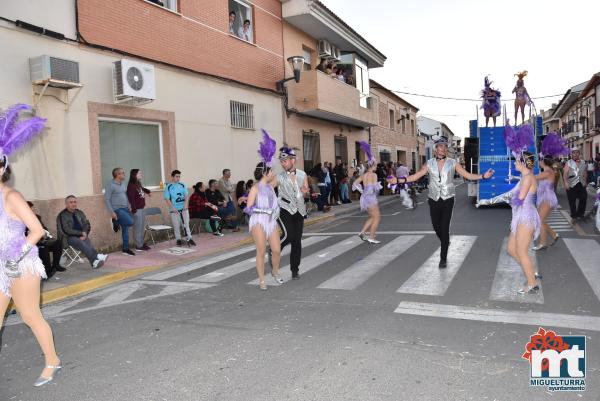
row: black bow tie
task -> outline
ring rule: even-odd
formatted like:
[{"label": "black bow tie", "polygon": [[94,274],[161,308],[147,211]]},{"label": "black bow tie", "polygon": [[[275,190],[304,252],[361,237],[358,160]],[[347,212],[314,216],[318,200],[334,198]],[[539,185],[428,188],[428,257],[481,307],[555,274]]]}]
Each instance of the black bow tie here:
[{"label": "black bow tie", "polygon": [[441,157],[437,157],[436,155],[436,160],[442,160],[446,159],[446,156]]}]

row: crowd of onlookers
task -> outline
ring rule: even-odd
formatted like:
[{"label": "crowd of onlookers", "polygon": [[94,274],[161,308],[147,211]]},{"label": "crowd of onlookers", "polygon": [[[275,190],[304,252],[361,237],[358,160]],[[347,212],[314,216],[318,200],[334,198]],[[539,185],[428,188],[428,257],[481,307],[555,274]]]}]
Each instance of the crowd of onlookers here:
[{"label": "crowd of onlookers", "polygon": [[[221,179],[210,179],[207,184],[197,181],[190,194],[188,186],[181,181],[181,170],[171,171],[170,181],[163,186],[162,195],[170,217],[170,223],[177,245],[195,246],[189,223],[195,219],[205,224],[207,230],[216,236],[223,236],[223,230],[240,231],[240,226],[247,224],[247,217],[243,212],[253,180],[233,182],[230,169],[223,169]],[[123,254],[133,256],[139,251],[146,251],[152,248],[145,242],[147,209],[146,200],[154,193],[142,185],[143,175],[140,169],[130,169],[128,180],[124,169],[116,168],[112,170],[112,178],[104,187],[104,204],[111,217],[113,232],[121,232]],[[57,239],[48,236],[39,243],[40,255],[49,278],[57,271],[65,271],[65,250],[72,248],[79,253],[83,253],[93,268],[100,268],[109,256],[97,251],[90,241],[91,225],[84,212],[77,207],[77,196],[70,195],[65,198],[65,208],[57,215]],[[360,163],[349,177],[348,164],[337,158],[335,165],[329,162],[319,163],[307,172],[310,179],[310,196],[305,200],[310,206],[314,205],[318,211],[329,212],[332,206],[350,203],[361,195],[352,189],[353,182],[367,167]],[[388,175],[406,175],[410,172],[400,163],[379,163],[376,172],[384,187]],[[131,250],[129,236],[132,227],[135,248]],[[308,211],[315,209],[309,206]]]},{"label": "crowd of onlookers", "polygon": [[325,73],[333,78],[337,79],[350,85],[355,85],[353,71],[350,65],[340,65],[330,59],[322,58],[319,64],[316,69]]}]

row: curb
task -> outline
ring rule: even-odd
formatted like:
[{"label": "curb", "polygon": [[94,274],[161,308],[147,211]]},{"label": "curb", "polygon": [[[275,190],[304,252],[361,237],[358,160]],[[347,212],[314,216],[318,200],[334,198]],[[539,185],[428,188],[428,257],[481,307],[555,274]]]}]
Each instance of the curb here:
[{"label": "curb", "polygon": [[[118,282],[133,278],[140,275],[160,269],[172,267],[182,263],[182,260],[171,264],[142,267],[126,271],[112,273],[99,277],[63,287],[43,292],[40,296],[40,306],[43,306],[98,289]],[[305,222],[305,227],[331,220],[356,212],[360,207],[354,207],[338,214],[334,212],[317,217]],[[228,246],[219,248],[202,256],[206,256],[227,250],[233,249],[253,243],[252,236],[248,237]],[[379,204],[390,202],[387,200],[382,200]],[[9,308],[12,309],[12,302]]]}]

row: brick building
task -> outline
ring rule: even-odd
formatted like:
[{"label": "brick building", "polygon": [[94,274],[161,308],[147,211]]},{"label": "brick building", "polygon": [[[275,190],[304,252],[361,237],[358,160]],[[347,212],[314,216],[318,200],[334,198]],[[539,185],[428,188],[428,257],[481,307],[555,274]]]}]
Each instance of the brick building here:
[{"label": "brick building", "polygon": [[377,157],[378,162],[400,162],[410,169],[417,170],[421,165],[419,156],[420,146],[417,133],[416,116],[419,109],[374,80],[370,80],[371,96],[377,99],[378,109],[377,125],[371,128],[371,145]]},{"label": "brick building", "polygon": [[[0,2],[0,43],[10,44],[3,57],[3,73],[0,79],[0,109],[19,102],[35,104],[36,114],[48,119],[46,132],[30,144],[11,161],[15,171],[13,185],[35,203],[45,222],[52,227],[56,215],[64,206],[64,196],[71,194],[78,196],[80,206],[92,221],[94,245],[105,248],[118,244],[120,238],[111,231],[108,214],[102,202],[102,192],[113,167],[140,168],[144,171],[144,184],[158,192],[161,182],[168,181],[171,169],[177,168],[183,171],[182,180],[190,187],[196,182],[220,177],[222,168],[231,168],[234,180],[250,178],[257,159],[255,149],[261,137],[260,128],[266,128],[280,144],[283,139],[282,96],[276,89],[276,82],[284,76],[281,2],[277,0],[157,0],[54,0],[50,2],[24,0],[16,2]],[[51,75],[34,78],[30,73],[30,61],[42,74],[45,67]],[[165,206],[160,193],[149,198],[150,206]],[[246,19],[250,29],[242,32]],[[230,23],[231,11],[236,14]]]}]

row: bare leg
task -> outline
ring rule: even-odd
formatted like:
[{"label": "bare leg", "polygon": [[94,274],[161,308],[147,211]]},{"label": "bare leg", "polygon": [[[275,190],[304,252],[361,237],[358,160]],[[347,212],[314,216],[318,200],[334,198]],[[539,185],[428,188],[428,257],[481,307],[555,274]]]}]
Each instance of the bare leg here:
[{"label": "bare leg", "polygon": [[268,239],[271,252],[272,275],[276,275],[279,274],[281,254],[281,249],[279,232],[275,229]]},{"label": "bare leg", "polygon": [[521,266],[526,277],[528,286],[536,286],[535,275],[535,271],[534,266],[529,254],[529,250],[533,237],[534,229],[522,224],[517,227],[516,242],[516,250]]},{"label": "bare leg", "polygon": [[368,211],[371,217],[370,220],[371,220],[370,231],[370,238],[373,239],[375,238],[377,228],[379,224],[380,220],[380,212],[378,206],[374,206],[370,208],[369,207]]},{"label": "bare leg", "polygon": [[525,119],[524,121],[524,109],[525,105],[524,104],[520,106],[521,110],[522,119],[522,123],[524,123]]},{"label": "bare leg", "polygon": [[493,124],[495,128],[496,126],[496,116],[491,117],[493,118]]},{"label": "bare leg", "polygon": [[516,249],[516,235],[512,233],[511,233],[509,237],[508,243],[507,246],[507,250],[510,256],[514,259],[519,263],[520,263]]},{"label": "bare leg", "polygon": [[488,127],[489,118],[491,117],[487,116],[486,117],[486,127]]},{"label": "bare leg", "polygon": [[254,240],[256,247],[256,268],[259,280],[260,283],[264,283],[264,267],[265,257],[266,241],[264,231],[260,225],[255,225],[252,230],[252,236]]},{"label": "bare leg", "polygon": [[554,238],[556,234],[550,227],[549,225],[545,223],[547,217],[551,209],[549,205],[543,202],[538,209],[538,211],[542,225],[540,232],[540,236],[538,242],[540,246],[547,245],[547,233],[551,234],[552,238]]},{"label": "bare leg", "polygon": [[364,224],[362,228],[361,233],[366,234],[368,231],[370,227],[372,222],[372,218],[371,214],[368,209],[369,215],[369,216],[365,223]]},{"label": "bare leg", "polygon": [[[41,348],[45,358],[45,365],[58,365],[60,361],[56,353],[54,343],[52,332],[50,327],[42,315],[39,305],[40,295],[40,277],[28,273],[14,281],[11,288],[12,296],[16,307],[24,323],[29,326],[37,340]],[[53,370],[44,368],[41,375],[43,377],[49,377]]]},{"label": "bare leg", "polygon": [[519,104],[516,102],[515,101],[514,108],[514,125],[516,126],[518,125],[518,121],[517,120]]}]

